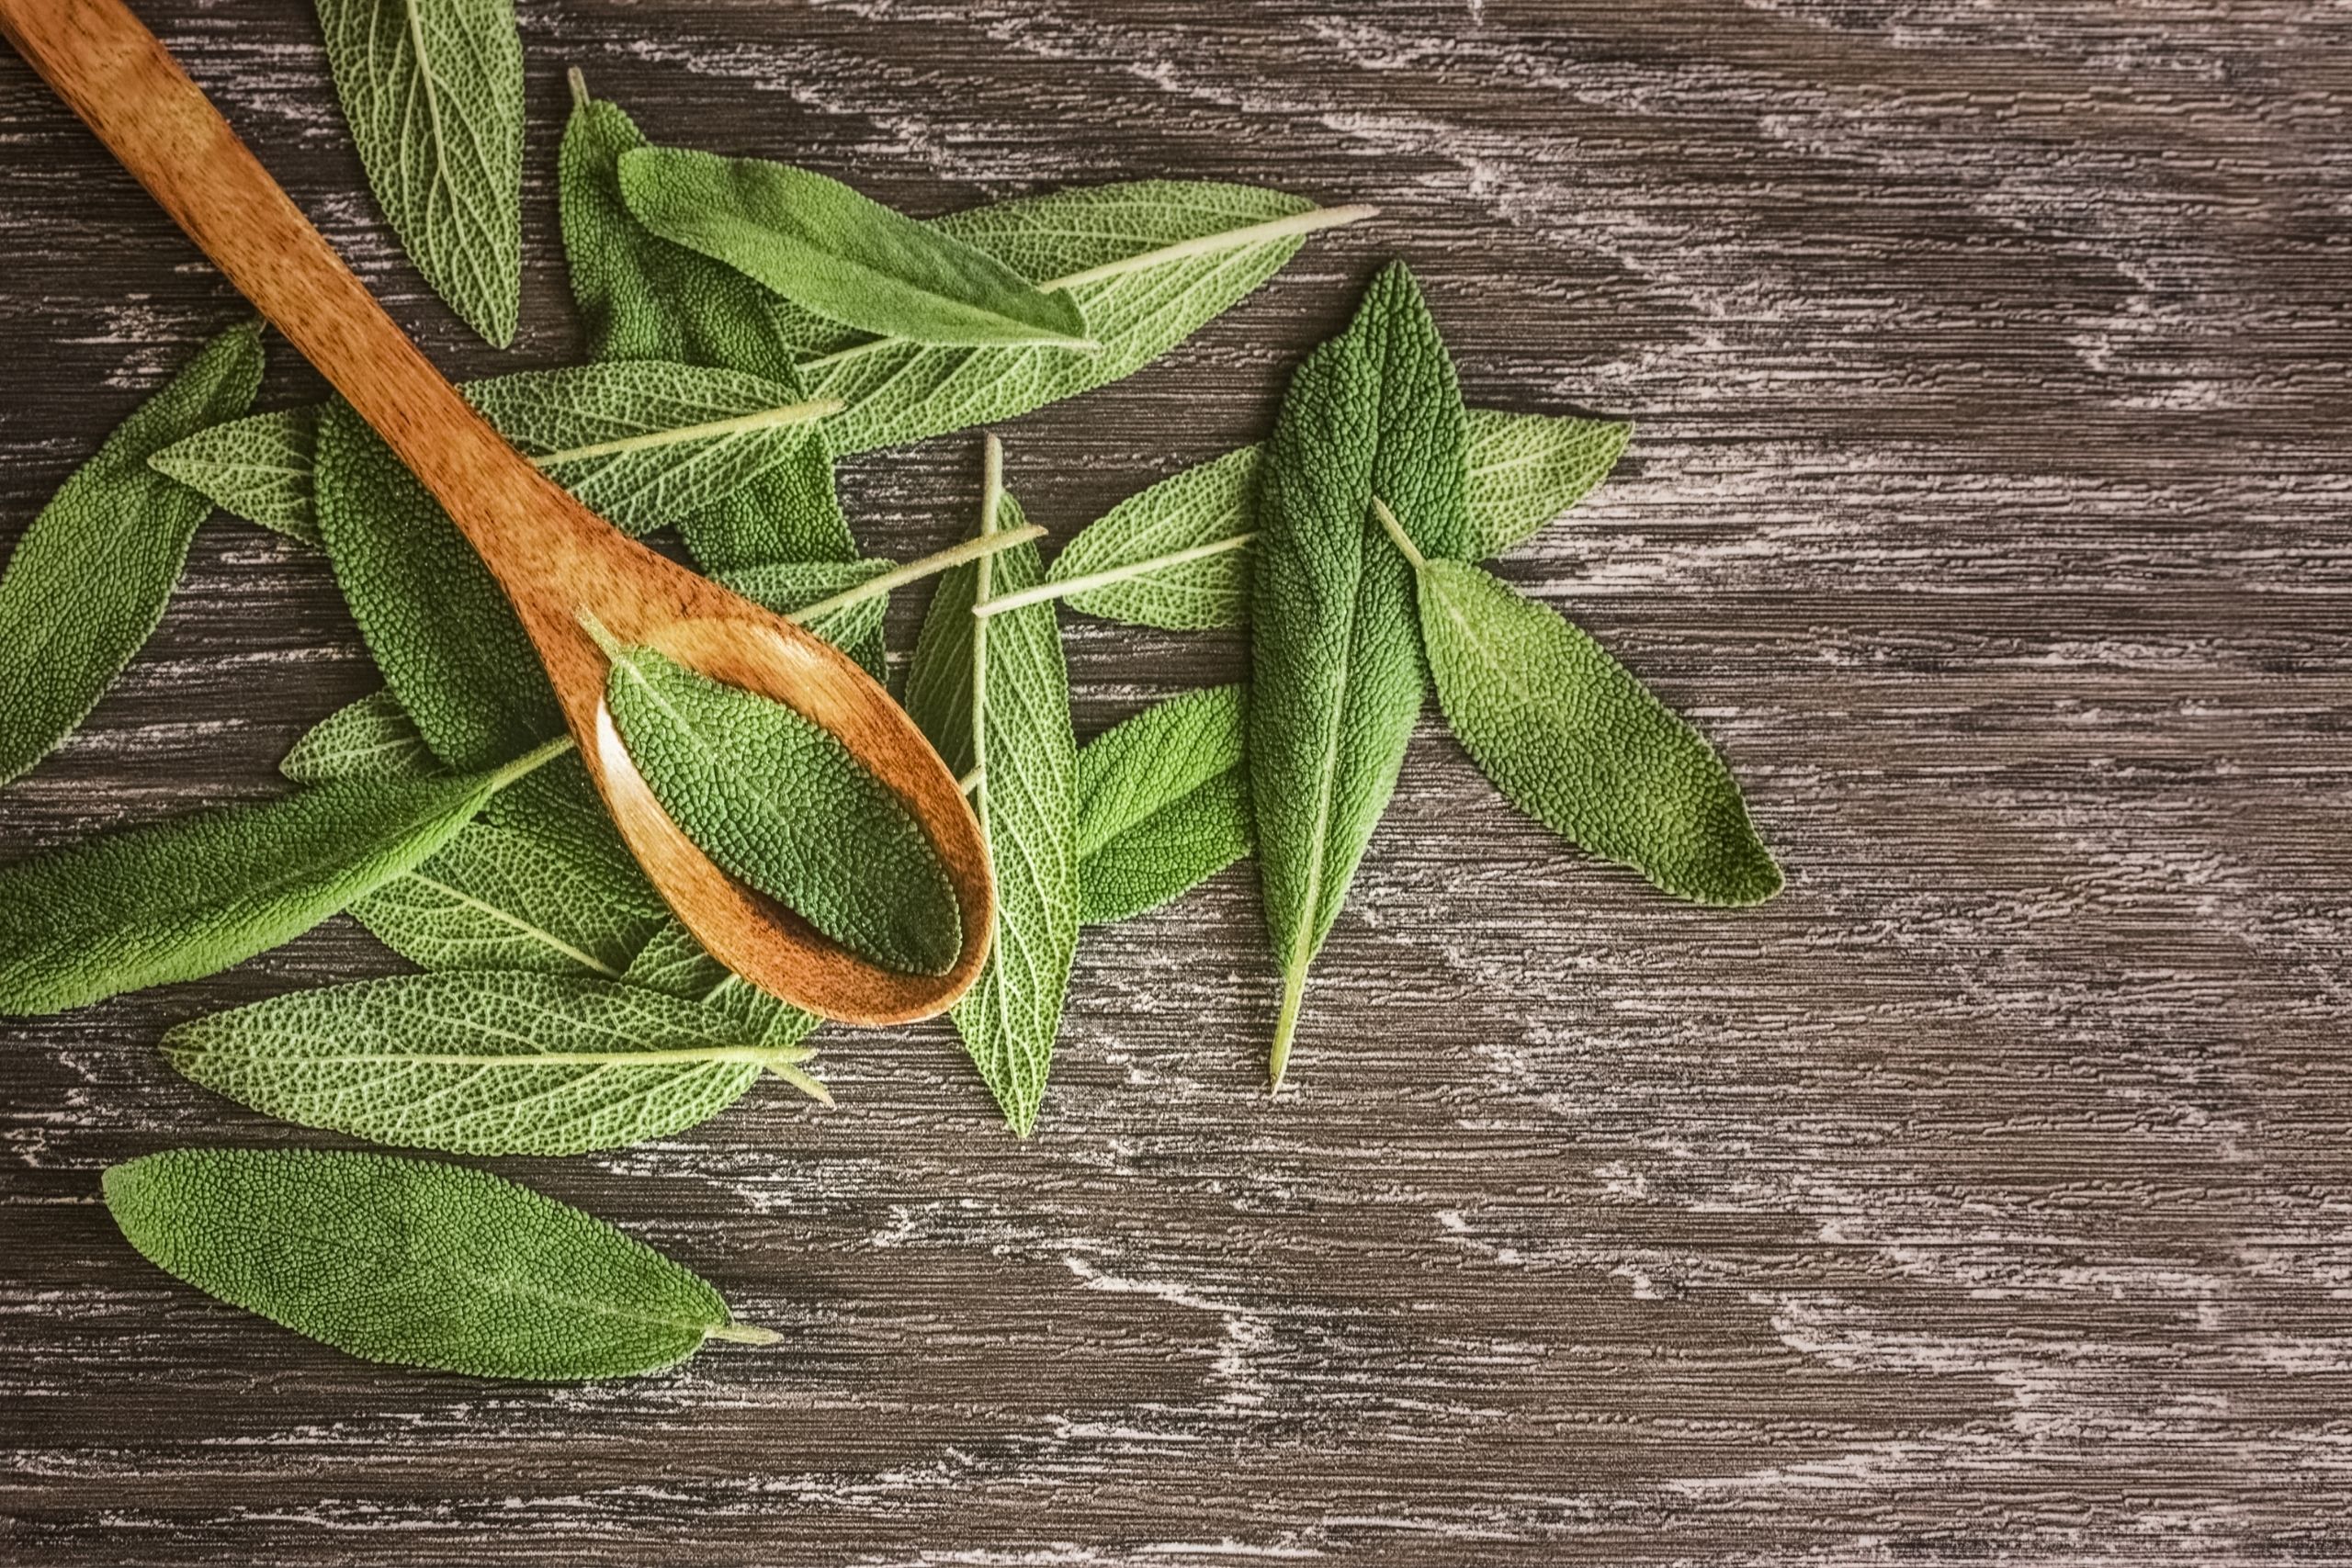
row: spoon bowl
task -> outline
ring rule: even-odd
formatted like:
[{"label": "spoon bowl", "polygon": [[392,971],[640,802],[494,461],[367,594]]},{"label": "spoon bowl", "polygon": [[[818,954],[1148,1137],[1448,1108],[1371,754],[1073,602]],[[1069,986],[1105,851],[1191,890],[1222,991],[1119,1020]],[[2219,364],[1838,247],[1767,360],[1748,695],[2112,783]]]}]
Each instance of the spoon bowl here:
[{"label": "spoon bowl", "polygon": [[[980,829],[948,769],[902,709],[854,661],[804,629],[625,536],[545,476],[497,434],[405,336],[159,43],[119,0],[0,0],[0,30],[232,282],[381,436],[442,506],[501,585],[537,652],[585,765],[628,845],[668,905],[714,957],[759,987],[823,1017],[865,1025],[903,1021],[944,1011],[974,981],[986,956],[996,896]],[[914,976],[877,966],[818,933],[795,914],[722,872],[664,813],[628,756],[604,705],[606,659],[582,627],[582,615],[715,679],[785,704],[833,734],[906,807],[927,836],[956,897],[966,938],[956,965],[945,976]]]}]

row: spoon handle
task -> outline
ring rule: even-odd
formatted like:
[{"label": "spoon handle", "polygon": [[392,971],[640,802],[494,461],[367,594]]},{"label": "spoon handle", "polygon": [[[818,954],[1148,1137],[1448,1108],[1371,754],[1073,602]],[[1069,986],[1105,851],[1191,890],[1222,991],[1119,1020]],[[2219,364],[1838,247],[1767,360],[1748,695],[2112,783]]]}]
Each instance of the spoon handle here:
[{"label": "spoon handle", "polygon": [[559,500],[562,492],[520,459],[408,339],[149,30],[118,0],[0,0],[0,31],[266,318],[334,385],[439,501],[503,582],[534,581],[575,529],[602,527]]}]

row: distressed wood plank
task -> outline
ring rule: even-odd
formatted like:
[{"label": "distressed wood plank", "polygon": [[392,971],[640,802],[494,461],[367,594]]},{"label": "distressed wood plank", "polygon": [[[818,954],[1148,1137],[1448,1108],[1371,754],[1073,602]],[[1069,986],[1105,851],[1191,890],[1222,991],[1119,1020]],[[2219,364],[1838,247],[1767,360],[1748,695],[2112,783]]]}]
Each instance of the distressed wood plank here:
[{"label": "distressed wood plank", "polygon": [[[1792,885],[1776,905],[1736,916],[1674,907],[1518,819],[1430,722],[1319,971],[1288,1098],[1259,1092],[1274,988],[1247,872],[1085,944],[1041,1134],[1016,1145],[939,1026],[833,1042],[833,1113],[770,1090],[686,1135],[628,1153],[499,1167],[673,1249],[789,1340],[614,1388],[533,1391],[367,1369],[181,1291],[123,1247],[94,1197],[102,1165],[176,1142],[315,1144],[176,1080],[153,1047],[175,1019],[394,964],[345,921],[215,980],[6,1028],[13,1067],[0,1107],[0,1544],[43,1563],[1148,1563],[2352,1562],[2352,1091],[2345,1081],[2352,939],[2352,459],[2345,441],[2352,18],[2301,0],[1298,4],[522,1],[532,98],[523,333],[511,356],[473,343],[406,268],[368,204],[305,5],[159,0],[140,7],[404,322],[456,374],[566,361],[579,351],[556,251],[550,176],[568,63],[660,136],[804,161],[920,213],[1076,182],[1168,174],[1253,180],[1385,209],[1132,381],[1009,424],[1010,477],[1034,519],[1067,532],[1152,478],[1261,433],[1286,367],[1387,254],[1413,261],[1479,401],[1631,414],[1639,429],[1617,479],[1504,565],[1695,714],[1734,759]],[[6,853],[270,787],[283,746],[374,678],[320,562],[225,519],[207,526],[158,638],[63,754],[0,796]],[[14,59],[2,61],[0,540],[235,299]],[[843,491],[869,547],[905,555],[954,537],[976,503],[977,443],[956,436],[851,464]],[[1081,728],[1243,668],[1241,646],[1066,619]],[[269,396],[313,396],[315,377],[281,361]]]}]

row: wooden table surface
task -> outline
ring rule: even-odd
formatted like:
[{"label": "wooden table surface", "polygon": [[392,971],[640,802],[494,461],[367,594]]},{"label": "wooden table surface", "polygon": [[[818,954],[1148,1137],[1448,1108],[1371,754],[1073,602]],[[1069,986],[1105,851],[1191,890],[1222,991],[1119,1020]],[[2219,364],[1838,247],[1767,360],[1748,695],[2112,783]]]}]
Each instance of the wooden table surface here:
[{"label": "wooden table surface", "polygon": [[[1475,401],[1631,415],[1638,431],[1614,481],[1502,569],[1595,632],[1726,750],[1792,885],[1760,911],[1694,910],[1564,849],[1498,800],[1432,716],[1322,962],[1289,1094],[1261,1092],[1275,989],[1247,867],[1170,911],[1087,937],[1039,1134],[1013,1141],[942,1025],[832,1040],[833,1112],[772,1085],[693,1133],[624,1153],[496,1168],[633,1228],[788,1337],[628,1384],[551,1391],[368,1368],[196,1295],[132,1255],[95,1198],[104,1165],[171,1145],[323,1145],[180,1081],[153,1048],[176,1019],[398,964],[342,919],[228,976],[6,1028],[0,1179],[0,1558],[32,1564],[855,1564],[2352,1562],[2352,462],[2346,412],[2352,353],[2352,11],[2323,0],[1237,4],[520,0],[531,85],[524,331],[512,355],[484,349],[423,290],[373,213],[301,0],[140,0],[141,10],[435,357],[464,375],[576,359],[550,188],[568,63],[663,139],[802,161],[921,214],[1057,186],[1155,175],[1236,178],[1384,207],[1132,381],[1002,427],[1031,516],[1066,534],[1147,480],[1263,433],[1287,367],[1391,254],[1420,272]],[[0,796],[6,854],[277,787],[273,761],[304,726],[376,682],[322,559],[225,516],[206,525],[161,634],[63,753]],[[17,61],[0,61],[0,542],[236,299]],[[961,434],[847,464],[843,495],[869,549],[903,556],[958,536],[975,504],[978,439]],[[1137,632],[1066,616],[1081,732],[1243,666],[1238,639]],[[266,398],[314,396],[316,378],[278,352]]]}]

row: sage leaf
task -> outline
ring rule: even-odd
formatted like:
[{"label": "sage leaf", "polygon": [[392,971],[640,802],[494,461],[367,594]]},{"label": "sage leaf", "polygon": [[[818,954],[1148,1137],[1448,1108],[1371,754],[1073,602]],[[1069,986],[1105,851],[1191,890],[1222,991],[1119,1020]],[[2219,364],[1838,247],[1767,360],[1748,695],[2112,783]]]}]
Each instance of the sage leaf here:
[{"label": "sage leaf", "polygon": [[[970,795],[987,842],[997,887],[996,924],[989,954],[975,985],[950,1012],[959,1036],[1014,1134],[1028,1136],[1041,1107],[1080,930],[1080,901],[1077,858],[1076,754],[1065,660],[1053,609],[1043,605],[983,621],[970,614],[976,602],[1040,581],[1043,570],[1034,542],[944,573],[923,622],[908,675],[906,707],[953,772],[981,774]],[[1001,487],[995,444],[991,441],[982,532],[1023,526],[1020,507]]]},{"label": "sage leaf", "polygon": [[1636,870],[1667,893],[1710,905],[1748,905],[1770,898],[1781,886],[1781,874],[1758,836],[1737,785],[1713,747],[1579,628],[1473,565],[1423,557],[1416,563],[1420,624],[1440,704],[1464,748],[1510,800],[1576,845]]},{"label": "sage leaf", "polygon": [[511,970],[618,979],[661,918],[636,900],[613,897],[597,863],[583,863],[541,835],[485,822],[468,825],[431,858],[355,902],[348,912],[388,947],[427,970]]},{"label": "sage leaf", "polygon": [[500,587],[453,523],[378,435],[348,406],[330,405],[321,420],[318,447],[318,521],[338,583],[388,685],[440,761],[458,768],[492,767],[561,732],[562,718],[534,649]]},{"label": "sage leaf", "polygon": [[1630,422],[1589,417],[1513,413],[1484,409],[1468,410],[1468,520],[1472,541],[1463,559],[1475,561],[1499,555],[1521,543],[1553,519],[1575,505],[1607,478],[1622,456],[1633,432]]},{"label": "sage leaf", "polygon": [[1080,750],[1077,758],[1078,844],[1082,919],[1088,925],[1119,920],[1167,903],[1251,852],[1244,739],[1247,731],[1247,686],[1234,683],[1193,692],[1155,705],[1099,736]]},{"label": "sage leaf", "polygon": [[[576,758],[567,752],[501,792],[485,808],[483,818],[466,826],[432,857],[351,905],[350,913],[388,946],[425,968],[514,968],[616,977],[667,911],[613,828]],[[349,777],[417,778],[443,772],[390,693],[384,690],[338,711],[302,738],[281,763],[281,771],[303,783]]]},{"label": "sage leaf", "polygon": [[514,337],[518,318],[521,272],[520,193],[524,130],[523,58],[511,0],[317,0],[331,73],[370,186],[403,248],[424,278],[466,322],[494,345],[506,346]]},{"label": "sage leaf", "polygon": [[354,778],[313,785],[271,802],[235,806],[96,838],[61,851],[0,867],[0,1012],[32,1015],[57,1011],[141,987],[208,976],[293,938],[434,853],[498,790],[552,754],[543,750],[494,772],[411,780]]},{"label": "sage leaf", "polygon": [[1280,271],[1308,232],[1363,218],[1367,208],[1318,209],[1300,198],[1256,187],[1207,182],[1142,181],[1069,191],[982,207],[930,220],[929,228],[995,257],[1047,293],[1065,293],[1078,306],[1099,352],[1080,353],[1048,345],[943,348],[888,337],[861,339],[815,316],[778,307],[779,331],[800,350],[802,384],[810,396],[847,405],[825,428],[835,453],[847,455],[1005,419],[1125,378],[1170,349]]},{"label": "sage leaf", "polygon": [[1253,573],[1252,683],[1248,745],[1258,858],[1269,935],[1284,983],[1269,1072],[1275,1089],[1283,1082],[1309,967],[1341,906],[1363,852],[1393,790],[1422,697],[1422,673],[1408,567],[1370,513],[1374,498],[1385,498],[1426,556],[1457,555],[1468,547],[1465,417],[1450,361],[1409,272],[1394,263],[1374,280],[1348,330],[1312,352],[1292,378],[1264,462]]},{"label": "sage leaf", "polygon": [[204,497],[148,467],[149,456],[192,430],[243,411],[256,392],[263,368],[258,322],[250,322],[219,336],[127,418],[53,495],[19,538],[0,578],[0,784],[25,773],[78,726],[153,631],[181,573],[193,534],[211,508]]},{"label": "sage leaf", "polygon": [[444,772],[406,712],[389,690],[379,690],[337,710],[301,736],[280,761],[279,772],[297,783],[314,783],[343,777],[420,778]]},{"label": "sage leaf", "polygon": [[708,955],[684,924],[673,916],[662,922],[635,955],[623,978],[628,986],[650,988],[698,1003],[725,1014],[748,1040],[779,1054],[769,1070],[811,1098],[828,1105],[834,1103],[829,1089],[804,1066],[783,1060],[782,1048],[796,1044],[817,1028],[821,1021],[747,982]]},{"label": "sage leaf", "polygon": [[713,573],[715,580],[730,590],[778,614],[795,616],[808,630],[845,650],[874,643],[879,637],[889,602],[887,591],[853,599],[836,608],[820,609],[812,617],[805,613],[873,582],[894,570],[892,562],[876,559],[779,562]]},{"label": "sage leaf", "polygon": [[621,646],[591,626],[611,661],[605,701],[631,761],[673,821],[727,873],[786,904],[821,933],[876,964],[906,973],[940,974],[953,967],[964,940],[954,891],[921,826],[895,794],[865,770],[835,735],[784,705],[704,676],[647,648]]},{"label": "sage leaf", "polygon": [[[793,346],[781,336],[769,292],[739,272],[650,233],[629,214],[620,189],[619,160],[647,142],[625,110],[592,97],[577,70],[571,76],[574,102],[560,155],[560,195],[563,236],[571,285],[596,359],[667,360],[726,367],[788,385],[800,396]],[[787,457],[723,498],[680,519],[680,533],[705,570],[718,571],[793,560],[854,558],[858,553],[834,490],[832,451],[821,428],[799,432]],[[861,645],[855,656],[878,667],[879,643]]]},{"label": "sage leaf", "polygon": [[[635,536],[725,508],[742,490],[797,463],[809,429],[831,405],[809,403],[788,385],[736,371],[662,361],[584,365],[473,380],[459,390],[525,456],[621,530]],[[315,503],[316,430],[322,409],[316,405],[237,420],[197,432],[154,455],[152,465],[203,492],[226,510],[308,543],[320,544]]]},{"label": "sage leaf", "polygon": [[162,1043],[167,1064],[188,1078],[264,1114],[395,1145],[481,1155],[563,1155],[629,1145],[673,1134],[708,1119],[741,1097],[767,1067],[797,1066],[809,1052],[758,1043],[723,1012],[657,991],[578,976],[495,972],[409,975],[297,992],[180,1024]]},{"label": "sage leaf", "polygon": [[619,186],[630,213],[652,233],[730,266],[810,311],[849,326],[917,344],[965,346],[1040,344],[1088,347],[1080,309],[1065,294],[1046,294],[992,256],[811,171],[754,158],[727,158],[684,149],[641,148],[621,155]]},{"label": "sage leaf", "polygon": [[[1249,615],[1250,557],[1261,447],[1250,446],[1181,471],[1125,501],[1072,537],[1053,564],[1046,591],[1083,613],[1120,622],[1183,631],[1244,626]],[[1475,408],[1467,411],[1469,558],[1484,558],[1516,546],[1603,480],[1623,452],[1632,428],[1624,422],[1570,416],[1520,414]]]},{"label": "sage leaf", "polygon": [[203,495],[221,510],[311,547],[320,546],[313,501],[314,456],[318,411],[313,405],[231,419],[198,429],[153,453],[149,466]]},{"label": "sage leaf", "polygon": [[110,1167],[102,1179],[107,1205],[130,1245],[161,1269],[212,1296],[365,1359],[495,1378],[568,1382],[658,1371],[691,1356],[708,1340],[771,1343],[773,1332],[733,1322],[718,1292],[695,1275],[595,1218],[480,1169],[375,1154],[289,1150],[175,1149]]}]

